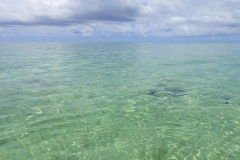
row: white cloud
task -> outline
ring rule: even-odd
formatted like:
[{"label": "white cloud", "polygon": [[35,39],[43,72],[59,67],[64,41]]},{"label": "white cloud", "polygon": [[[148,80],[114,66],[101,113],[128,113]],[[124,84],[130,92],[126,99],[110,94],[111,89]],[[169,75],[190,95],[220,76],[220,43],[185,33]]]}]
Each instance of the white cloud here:
[{"label": "white cloud", "polygon": [[92,36],[93,32],[94,34],[94,29],[92,27],[86,26],[80,25],[82,26],[79,26],[73,27],[73,33],[76,34],[80,34],[84,36]]},{"label": "white cloud", "polygon": [[176,23],[182,23],[186,22],[186,19],[183,17],[175,16],[170,18],[171,22]]}]

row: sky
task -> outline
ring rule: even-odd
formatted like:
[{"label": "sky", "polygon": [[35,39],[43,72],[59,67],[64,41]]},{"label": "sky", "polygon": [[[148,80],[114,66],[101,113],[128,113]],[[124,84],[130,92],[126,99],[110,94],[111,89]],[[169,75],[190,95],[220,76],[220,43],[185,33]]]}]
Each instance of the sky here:
[{"label": "sky", "polygon": [[18,0],[0,0],[0,41],[28,40],[33,41],[43,40],[50,41],[113,41],[132,41],[151,40],[155,41],[168,40],[172,41],[177,40],[191,40],[214,41],[218,40],[229,41],[236,41],[240,42],[240,0]]}]

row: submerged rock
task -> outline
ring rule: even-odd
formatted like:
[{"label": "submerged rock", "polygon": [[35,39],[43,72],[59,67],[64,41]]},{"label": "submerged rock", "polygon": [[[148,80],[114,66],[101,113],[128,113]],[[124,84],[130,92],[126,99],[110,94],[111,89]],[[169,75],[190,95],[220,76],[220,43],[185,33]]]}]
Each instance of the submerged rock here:
[{"label": "submerged rock", "polygon": [[92,93],[91,93],[86,97],[89,99],[96,97],[96,95]]},{"label": "submerged rock", "polygon": [[157,84],[157,87],[164,87],[168,86],[166,83],[160,82]]},{"label": "submerged rock", "polygon": [[156,96],[156,93],[159,91],[155,89],[151,89],[149,90],[148,91],[148,95]]},{"label": "submerged rock", "polygon": [[2,138],[4,139],[0,139],[0,145],[2,145],[8,142],[8,138]]},{"label": "submerged rock", "polygon": [[168,91],[169,91],[175,94],[179,94],[185,92],[185,90],[179,87],[166,87],[165,90]]},{"label": "submerged rock", "polygon": [[225,100],[224,104],[230,104],[230,102],[226,101]]},{"label": "submerged rock", "polygon": [[157,88],[147,90],[147,95],[150,95],[156,97],[164,97],[166,98],[168,96],[177,97],[186,96],[189,94],[187,93],[186,93],[185,89],[181,88],[183,87],[176,86],[172,86],[167,83],[165,83],[166,80],[162,82],[160,82],[156,85],[153,85]]},{"label": "submerged rock", "polygon": [[229,95],[223,95],[221,98],[225,100],[230,100],[232,97]]},{"label": "submerged rock", "polygon": [[188,96],[186,95],[188,95],[183,88],[179,87],[166,87],[165,90],[167,93],[170,93],[168,94],[174,97]]}]

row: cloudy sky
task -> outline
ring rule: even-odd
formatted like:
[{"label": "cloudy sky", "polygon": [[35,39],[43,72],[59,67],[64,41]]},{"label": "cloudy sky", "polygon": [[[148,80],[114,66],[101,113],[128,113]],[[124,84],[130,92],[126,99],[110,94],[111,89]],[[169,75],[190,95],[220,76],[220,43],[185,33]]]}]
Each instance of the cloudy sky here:
[{"label": "cloudy sky", "polygon": [[226,37],[229,39],[240,40],[240,0],[18,0],[0,0],[0,40],[23,39],[54,39],[62,40],[66,39],[93,40],[110,39],[125,40],[129,39],[133,40],[140,39],[153,39],[185,37],[206,37],[213,40],[217,37]]}]

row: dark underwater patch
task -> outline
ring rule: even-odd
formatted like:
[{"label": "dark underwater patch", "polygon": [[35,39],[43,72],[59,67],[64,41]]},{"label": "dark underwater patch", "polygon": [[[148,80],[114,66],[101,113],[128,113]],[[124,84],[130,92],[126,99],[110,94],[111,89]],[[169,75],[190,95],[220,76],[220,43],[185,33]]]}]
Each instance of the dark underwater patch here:
[{"label": "dark underwater patch", "polygon": [[0,139],[0,145],[3,145],[8,142],[8,138],[2,138],[4,139]]},{"label": "dark underwater patch", "polygon": [[179,87],[166,87],[165,90],[171,92],[175,94],[177,94],[185,92],[185,90],[183,88]]},{"label": "dark underwater patch", "polygon": [[148,95],[155,96],[157,95],[155,94],[159,91],[156,89],[152,89],[148,90]]}]

